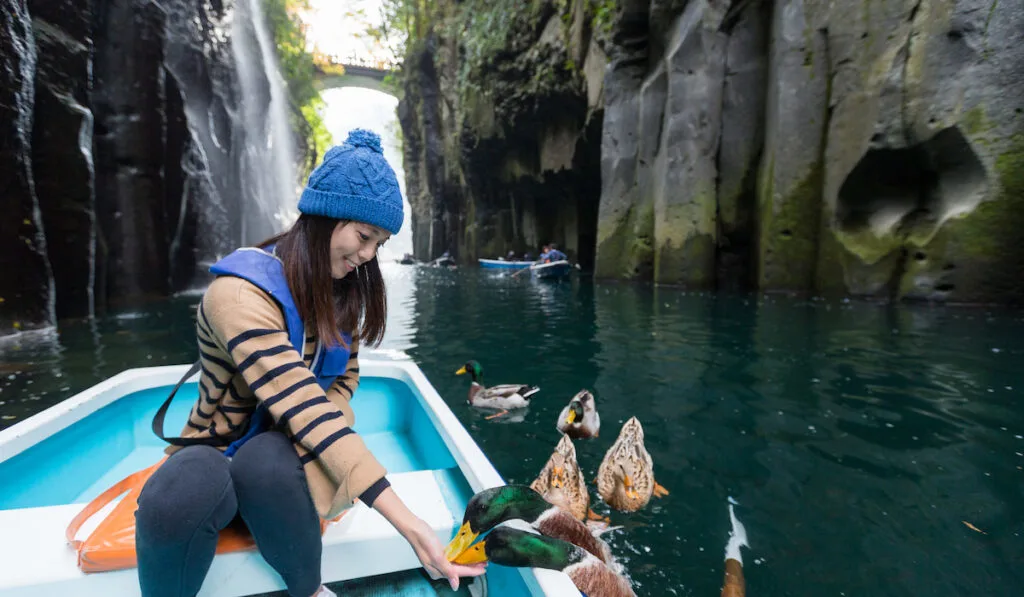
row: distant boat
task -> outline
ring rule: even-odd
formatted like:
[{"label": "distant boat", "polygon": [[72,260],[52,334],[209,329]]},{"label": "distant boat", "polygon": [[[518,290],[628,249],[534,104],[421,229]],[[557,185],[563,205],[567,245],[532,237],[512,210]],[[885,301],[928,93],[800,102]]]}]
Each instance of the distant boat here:
[{"label": "distant boat", "polygon": [[434,267],[456,267],[457,265],[456,261],[452,257],[448,256],[441,256],[430,263]]},{"label": "distant boat", "polygon": [[534,261],[513,261],[493,259],[482,259],[483,258],[477,260],[482,269],[510,269],[521,270],[529,267],[535,263]]},{"label": "distant boat", "polygon": [[536,264],[530,265],[531,276],[536,279],[558,279],[568,277],[574,267],[566,259],[552,262]]}]

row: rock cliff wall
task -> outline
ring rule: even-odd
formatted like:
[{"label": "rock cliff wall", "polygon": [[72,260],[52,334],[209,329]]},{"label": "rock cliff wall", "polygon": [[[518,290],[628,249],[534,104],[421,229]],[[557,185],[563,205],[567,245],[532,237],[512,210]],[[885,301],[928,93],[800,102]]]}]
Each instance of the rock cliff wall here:
[{"label": "rock cliff wall", "polygon": [[[417,253],[422,259],[456,247],[463,262],[553,240],[565,245],[600,278],[649,280],[704,289],[753,289],[814,294],[979,302],[1015,302],[1024,297],[1022,228],[1024,192],[1024,3],[995,0],[611,0],[525,3],[514,19],[500,17],[505,5],[446,12],[449,24],[413,50],[406,64],[402,117]],[[485,19],[493,34],[480,43],[477,19]]]},{"label": "rock cliff wall", "polygon": [[516,8],[475,0],[459,3],[442,3],[437,21],[445,24],[411,46],[405,62],[399,115],[403,130],[407,192],[413,209],[414,245],[417,257],[428,260],[450,249],[461,262],[474,263],[477,257],[493,258],[511,251],[536,253],[541,244],[553,241],[587,267],[593,265],[600,179],[601,90],[605,58],[593,37],[585,1],[520,3]]},{"label": "rock cliff wall", "polygon": [[[243,242],[269,236],[277,224],[266,214],[251,208],[256,192],[243,178],[259,165],[253,137],[265,142],[266,132],[243,122],[243,112],[266,114],[270,92],[245,98],[249,110],[241,110],[236,53],[231,43],[236,35],[255,37],[250,21],[239,18],[232,0],[2,0],[0,43],[0,182],[8,212],[0,220],[0,259],[4,273],[0,288],[0,333],[52,325],[60,318],[90,316],[113,306],[126,306],[186,287],[196,274],[198,263],[226,253]],[[251,69],[257,76],[265,71],[260,56],[247,56],[256,65]]]}]

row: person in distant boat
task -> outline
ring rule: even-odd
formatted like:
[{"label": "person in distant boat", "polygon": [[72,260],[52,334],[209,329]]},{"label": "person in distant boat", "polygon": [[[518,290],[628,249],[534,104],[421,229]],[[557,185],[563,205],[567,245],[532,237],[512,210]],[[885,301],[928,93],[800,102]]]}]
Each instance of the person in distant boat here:
[{"label": "person in distant boat", "polygon": [[510,250],[509,250],[505,257],[505,260],[510,261],[514,261],[515,259],[515,255],[514,251]]},{"label": "person in distant boat", "polygon": [[194,445],[168,447],[169,457],[147,481],[141,493],[136,518],[136,548],[142,597],[195,596],[200,589],[214,557],[219,531],[234,522],[246,525],[266,561],[281,575],[291,597],[334,596],[321,582],[321,520],[336,517],[358,499],[388,520],[409,543],[426,570],[434,578],[446,577],[456,590],[461,576],[479,576],[484,568],[451,564],[444,556],[444,546],[426,522],[414,515],[390,486],[384,468],[352,428],[354,414],[350,402],[359,384],[359,344],[379,344],[386,327],[386,295],[376,252],[401,227],[404,215],[398,182],[375,133],[356,128],[342,145],[332,148],[311,175],[298,203],[300,217],[288,230],[255,247],[242,247],[211,266],[216,275],[198,307],[196,329],[200,355],[199,394],[182,436]]},{"label": "person in distant boat", "polygon": [[549,249],[546,260],[547,262],[551,262],[563,260],[567,260],[567,255],[557,249],[557,244],[553,243],[548,244]]},{"label": "person in distant boat", "polygon": [[538,261],[543,262],[541,263],[547,262],[550,251],[550,246],[547,244],[542,245],[540,254],[538,257]]}]

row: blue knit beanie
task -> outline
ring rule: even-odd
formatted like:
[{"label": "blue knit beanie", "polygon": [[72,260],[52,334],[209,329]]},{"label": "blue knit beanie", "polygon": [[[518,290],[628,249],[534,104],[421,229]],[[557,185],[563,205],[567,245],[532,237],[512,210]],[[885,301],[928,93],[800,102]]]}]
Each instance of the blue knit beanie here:
[{"label": "blue knit beanie", "polygon": [[394,234],[398,234],[403,222],[403,203],[396,175],[383,155],[380,137],[374,132],[363,129],[353,129],[342,145],[331,148],[325,155],[322,163],[312,173],[298,203],[298,209],[301,213],[362,222],[375,225]]}]

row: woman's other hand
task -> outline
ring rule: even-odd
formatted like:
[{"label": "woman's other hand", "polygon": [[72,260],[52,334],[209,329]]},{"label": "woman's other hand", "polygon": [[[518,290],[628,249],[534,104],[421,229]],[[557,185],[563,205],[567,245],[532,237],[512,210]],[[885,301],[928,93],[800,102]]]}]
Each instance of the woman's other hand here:
[{"label": "woman's other hand", "polygon": [[417,519],[419,523],[413,525],[406,536],[423,566],[432,579],[447,578],[453,591],[458,589],[460,577],[474,577],[486,573],[486,563],[471,565],[464,565],[451,563],[444,557],[444,546],[432,529],[424,521]]},{"label": "woman's other hand", "polygon": [[449,562],[444,556],[444,545],[427,523],[412,513],[391,487],[387,487],[374,501],[373,507],[393,525],[411,545],[416,555],[432,579],[447,578],[453,590],[458,590],[460,577],[475,577],[485,573],[486,563],[471,565],[462,565]]}]

